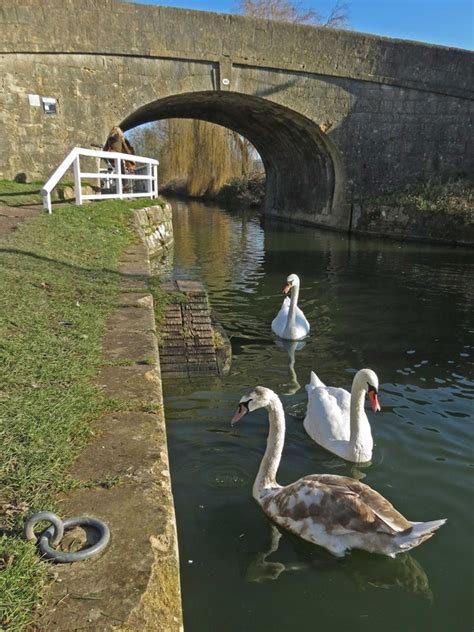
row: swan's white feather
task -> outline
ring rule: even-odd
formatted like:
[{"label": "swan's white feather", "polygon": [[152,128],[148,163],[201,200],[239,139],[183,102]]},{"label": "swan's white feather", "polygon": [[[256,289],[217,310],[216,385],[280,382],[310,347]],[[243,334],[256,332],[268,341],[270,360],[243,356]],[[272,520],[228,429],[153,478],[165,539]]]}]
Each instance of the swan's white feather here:
[{"label": "swan's white feather", "polygon": [[343,555],[348,550],[356,548],[392,556],[416,546],[429,537],[444,521],[421,523],[421,528],[409,521],[401,514],[380,494],[365,484],[348,477],[332,475],[312,475],[303,478],[290,485],[266,490],[259,501],[266,514],[278,524],[300,537],[315,544],[325,547],[335,555]]},{"label": "swan's white feather", "polygon": [[280,310],[271,325],[272,331],[281,338],[291,340],[298,340],[307,336],[310,330],[310,326],[302,310],[296,305],[295,319],[295,323],[291,330],[287,327],[288,316],[290,304],[290,297],[285,297]]},{"label": "swan's white feather", "polygon": [[[309,436],[317,443],[329,451],[347,460],[354,462],[367,462],[371,460],[373,447],[373,441],[370,424],[367,415],[363,409],[359,412],[358,418],[359,430],[359,439],[356,445],[350,444],[351,432],[350,416],[351,394],[343,388],[325,386],[312,371],[311,383],[306,386],[308,397],[307,410],[304,422],[304,427]],[[313,386],[319,382],[322,386]]]},{"label": "swan's white feather", "polygon": [[281,338],[287,340],[301,340],[309,334],[310,326],[303,312],[298,306],[298,301],[300,285],[300,280],[297,274],[290,274],[287,278],[287,284],[284,290],[285,292],[290,291],[290,295],[285,298],[281,308],[274,320],[272,322],[272,329],[275,334]]},{"label": "swan's white feather", "polygon": [[322,387],[324,388],[326,386],[318,377],[313,370],[310,373],[310,384],[306,387],[307,389],[311,387]]}]

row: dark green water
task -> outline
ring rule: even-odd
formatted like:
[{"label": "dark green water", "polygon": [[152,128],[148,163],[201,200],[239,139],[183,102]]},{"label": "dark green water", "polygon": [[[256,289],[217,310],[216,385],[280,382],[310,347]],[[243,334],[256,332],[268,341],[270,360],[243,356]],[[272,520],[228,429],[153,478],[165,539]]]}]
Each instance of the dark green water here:
[{"label": "dark green water", "polygon": [[[196,382],[165,382],[164,391],[173,486],[177,516],[186,632],[288,632],[297,630],[416,631],[471,631],[472,562],[473,382],[473,280],[474,254],[468,250],[354,238],[313,229],[266,222],[251,212],[232,213],[209,205],[177,203],[174,210],[174,260],[167,265],[176,277],[201,279],[207,288],[211,303],[232,339],[233,366],[226,379],[210,377]],[[386,496],[411,520],[449,519],[430,541],[394,560],[357,551],[341,560],[284,533],[276,551],[265,557],[270,548],[271,526],[251,496],[251,488],[266,444],[267,426],[264,410],[245,417],[240,426],[231,430],[230,421],[243,391],[260,383],[280,393],[287,416],[287,437],[278,479],[284,485],[303,475],[326,472],[359,477]],[[379,374],[381,414],[368,413],[376,445],[371,467],[357,469],[311,442],[302,425],[306,404],[305,385],[313,368],[326,384],[349,388],[355,371],[368,365]],[[301,276],[300,304],[313,328],[303,348],[296,350],[293,375],[288,350],[276,345],[269,326],[283,301],[282,288],[289,273]]]}]

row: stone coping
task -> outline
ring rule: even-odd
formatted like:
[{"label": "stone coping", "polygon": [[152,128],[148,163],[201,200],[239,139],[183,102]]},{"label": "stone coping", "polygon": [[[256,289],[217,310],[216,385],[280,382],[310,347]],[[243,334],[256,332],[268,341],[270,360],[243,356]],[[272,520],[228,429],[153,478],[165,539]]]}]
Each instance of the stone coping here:
[{"label": "stone coping", "polygon": [[[92,515],[105,521],[111,530],[111,542],[99,559],[52,567],[53,578],[50,599],[38,624],[39,630],[64,632],[73,630],[157,632],[181,632],[183,628],[180,588],[177,534],[169,467],[160,369],[152,297],[147,290],[146,279],[149,269],[148,253],[144,244],[131,246],[124,255],[121,267],[123,292],[118,296],[115,308],[108,319],[103,351],[104,363],[96,382],[105,395],[123,402],[124,411],[109,414],[97,421],[94,428],[96,437],[85,449],[74,464],[71,474],[84,485],[63,496],[59,512],[61,516]],[[85,541],[83,532],[74,529],[79,539]]]},{"label": "stone coping", "polygon": [[3,27],[0,51],[7,54],[28,52],[112,56],[122,55],[206,61],[299,71],[440,91],[469,98],[473,94],[470,81],[471,51],[426,43],[396,39],[344,29],[336,29],[251,18],[246,16],[214,13],[169,7],[134,4],[112,0],[49,0],[47,11],[38,0],[22,0],[9,10],[0,8],[0,23]]}]

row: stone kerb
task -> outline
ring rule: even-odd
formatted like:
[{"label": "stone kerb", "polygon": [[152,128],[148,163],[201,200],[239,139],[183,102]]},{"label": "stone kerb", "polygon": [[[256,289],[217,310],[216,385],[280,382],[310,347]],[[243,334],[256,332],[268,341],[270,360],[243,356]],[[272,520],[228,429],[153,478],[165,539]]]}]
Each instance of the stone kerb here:
[{"label": "stone kerb", "polygon": [[136,632],[183,632],[177,535],[169,466],[159,358],[155,327],[153,299],[148,290],[149,253],[158,242],[169,243],[171,209],[156,206],[135,213],[136,223],[140,221],[142,233],[163,229],[151,249],[144,243],[130,245],[121,260],[122,291],[108,320],[103,345],[103,364],[96,383],[106,397],[122,401],[123,409],[108,414],[98,420],[94,432],[95,437],[75,462],[71,474],[83,484],[62,497],[62,515],[93,515],[107,522],[111,532],[111,542],[99,559],[70,565],[59,565],[39,625],[39,630],[65,632],[73,630]]}]

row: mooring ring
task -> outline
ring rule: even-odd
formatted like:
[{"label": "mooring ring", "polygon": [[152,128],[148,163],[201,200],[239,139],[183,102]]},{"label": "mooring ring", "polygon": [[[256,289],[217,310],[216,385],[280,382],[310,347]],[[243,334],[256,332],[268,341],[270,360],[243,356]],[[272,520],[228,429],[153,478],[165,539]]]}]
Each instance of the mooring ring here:
[{"label": "mooring ring", "polygon": [[89,559],[97,555],[105,549],[109,542],[110,538],[110,531],[107,525],[96,518],[82,516],[64,520],[63,523],[64,530],[77,526],[85,527],[85,526],[93,528],[99,532],[100,536],[98,541],[94,544],[86,549],[75,552],[66,552],[54,549],[49,545],[53,543],[51,539],[54,532],[52,527],[47,528],[41,535],[39,541],[39,547],[44,556],[57,562],[62,562],[66,563]]},{"label": "mooring ring", "polygon": [[[54,512],[44,511],[32,515],[26,522],[24,528],[24,535],[27,540],[36,542],[40,536],[37,536],[34,531],[34,526],[41,521],[47,521],[53,524],[47,529],[50,536],[50,541],[53,546],[57,546],[62,539],[64,534],[64,523]],[[45,532],[43,531],[41,535]]]}]

